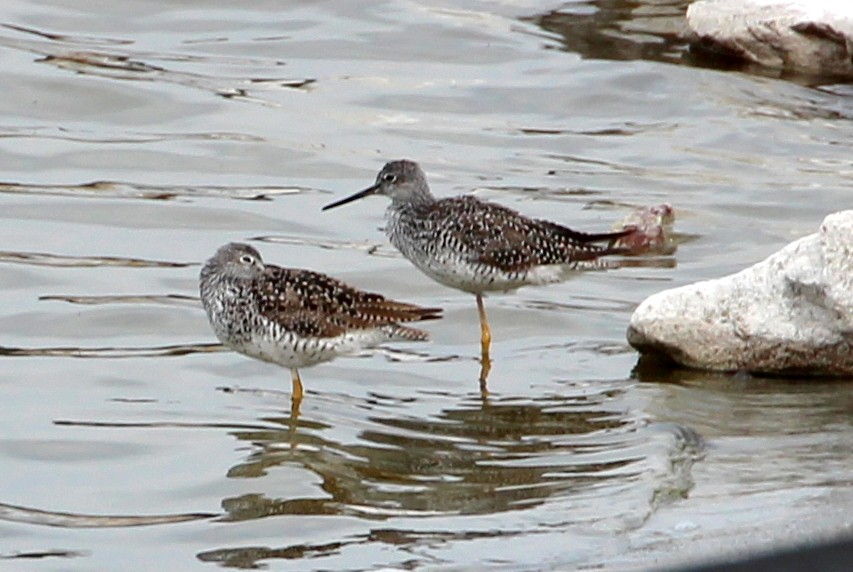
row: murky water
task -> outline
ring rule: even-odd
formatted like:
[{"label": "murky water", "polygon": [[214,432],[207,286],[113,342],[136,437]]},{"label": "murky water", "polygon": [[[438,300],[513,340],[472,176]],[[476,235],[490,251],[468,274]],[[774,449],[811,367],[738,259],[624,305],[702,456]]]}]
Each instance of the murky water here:
[{"label": "murky water", "polygon": [[[623,335],[633,306],[658,290],[738,270],[816,228],[825,215],[853,204],[853,91],[842,86],[709,68],[687,53],[677,34],[686,2],[449,2],[327,3],[124,2],[101,5],[70,0],[47,3],[6,2],[0,10],[0,56],[4,71],[0,126],[0,563],[32,570],[209,569],[213,566],[306,570],[437,569],[640,569],[831,534],[853,527],[850,383],[758,380],[639,366]],[[384,162],[401,156],[421,161],[437,194],[470,193],[586,230],[605,230],[635,207],[668,202],[676,207],[680,246],[675,256],[486,300],[495,339],[487,394],[480,392],[477,318],[473,297],[429,282],[393,251],[380,231],[385,202],[376,198],[322,214],[320,206],[370,184]],[[198,264],[229,240],[252,241],[270,262],[325,271],[366,289],[445,309],[445,320],[428,324],[434,339],[304,370],[307,395],[298,418],[290,414],[288,373],[219,349],[195,298]]]}]

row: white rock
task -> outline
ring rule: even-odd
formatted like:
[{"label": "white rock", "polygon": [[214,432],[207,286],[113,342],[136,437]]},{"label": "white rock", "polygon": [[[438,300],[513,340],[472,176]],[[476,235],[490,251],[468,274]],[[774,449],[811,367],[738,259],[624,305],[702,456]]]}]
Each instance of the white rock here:
[{"label": "white rock", "polygon": [[695,45],[767,66],[848,77],[853,77],[853,0],[699,0],[688,7],[686,18],[690,32],[689,40]]},{"label": "white rock", "polygon": [[827,216],[818,233],[801,238],[763,261],[736,274],[660,292],[646,299],[633,313],[627,333],[629,343],[642,352],[663,353],[678,363],[689,367],[725,371],[743,370],[764,374],[853,376],[853,209]]}]

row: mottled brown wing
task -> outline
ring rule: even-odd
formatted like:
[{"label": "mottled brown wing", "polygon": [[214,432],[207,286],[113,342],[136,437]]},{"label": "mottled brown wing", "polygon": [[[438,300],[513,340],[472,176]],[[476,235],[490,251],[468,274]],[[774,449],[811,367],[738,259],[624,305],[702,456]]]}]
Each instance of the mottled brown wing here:
[{"label": "mottled brown wing", "polygon": [[448,231],[463,252],[467,253],[471,261],[486,264],[507,272],[522,271],[538,265],[561,264],[594,259],[600,256],[624,252],[623,248],[595,245],[596,242],[613,242],[631,231],[611,233],[591,234],[579,232],[549,221],[528,218],[511,209],[498,204],[485,202],[471,196],[440,200],[432,215],[450,221]]},{"label": "mottled brown wing", "polygon": [[570,264],[591,261],[610,254],[622,254],[627,252],[627,248],[608,245],[597,245],[594,241],[607,241],[611,243],[629,233],[622,231],[605,235],[591,235],[587,237],[575,231],[549,222],[536,220],[531,222],[539,224],[532,225],[524,236],[512,240],[500,241],[494,244],[480,256],[479,261],[496,267],[508,272],[525,270],[539,265]]},{"label": "mottled brown wing", "polygon": [[290,324],[319,337],[331,337],[339,335],[349,330],[374,328],[396,323],[438,318],[441,310],[434,308],[423,308],[415,305],[389,300],[378,294],[361,291],[327,275],[306,270],[289,269],[268,265],[266,272],[269,279],[265,284],[260,311],[264,315],[283,324]]}]

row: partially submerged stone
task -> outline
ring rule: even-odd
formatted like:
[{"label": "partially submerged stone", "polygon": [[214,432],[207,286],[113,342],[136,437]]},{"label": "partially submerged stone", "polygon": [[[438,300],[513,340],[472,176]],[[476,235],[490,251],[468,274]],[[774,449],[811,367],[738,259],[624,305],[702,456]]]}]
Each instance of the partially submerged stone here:
[{"label": "partially submerged stone", "polygon": [[801,238],[763,261],[736,274],[660,292],[646,299],[633,313],[627,333],[629,343],[641,352],[662,353],[683,366],[720,371],[748,371],[753,373],[783,375],[853,376],[853,210],[849,210],[827,216],[817,233]]},{"label": "partially submerged stone", "polygon": [[632,230],[635,231],[617,240],[614,244],[629,250],[628,254],[632,255],[651,254],[673,254],[677,246],[672,236],[672,229],[675,219],[675,212],[671,205],[665,203],[649,207],[640,207],[633,210],[623,219],[612,226],[613,230]]},{"label": "partially submerged stone", "polygon": [[699,0],[688,7],[686,18],[689,30],[688,39],[694,46],[766,66],[849,78],[853,76],[853,3],[848,0]]}]

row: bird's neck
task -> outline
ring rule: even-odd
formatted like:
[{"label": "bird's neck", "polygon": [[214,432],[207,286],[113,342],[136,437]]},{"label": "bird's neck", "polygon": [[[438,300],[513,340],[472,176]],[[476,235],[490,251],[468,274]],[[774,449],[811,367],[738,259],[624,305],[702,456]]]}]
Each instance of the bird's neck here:
[{"label": "bird's neck", "polygon": [[428,189],[424,189],[402,196],[398,196],[392,197],[391,208],[396,210],[415,209],[426,207],[431,205],[437,201]]}]

